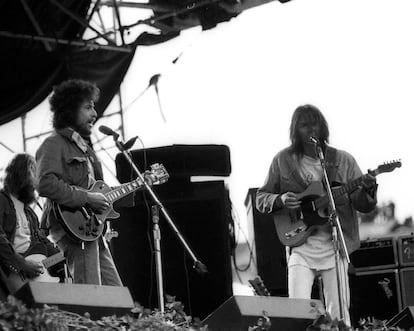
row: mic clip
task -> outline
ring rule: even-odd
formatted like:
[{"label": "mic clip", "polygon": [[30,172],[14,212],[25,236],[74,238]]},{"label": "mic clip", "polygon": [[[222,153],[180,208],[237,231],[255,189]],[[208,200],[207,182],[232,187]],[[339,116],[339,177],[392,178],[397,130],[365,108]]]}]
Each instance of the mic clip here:
[{"label": "mic clip", "polygon": [[309,139],[313,144],[318,145],[320,144],[319,139],[313,136],[310,136]]}]

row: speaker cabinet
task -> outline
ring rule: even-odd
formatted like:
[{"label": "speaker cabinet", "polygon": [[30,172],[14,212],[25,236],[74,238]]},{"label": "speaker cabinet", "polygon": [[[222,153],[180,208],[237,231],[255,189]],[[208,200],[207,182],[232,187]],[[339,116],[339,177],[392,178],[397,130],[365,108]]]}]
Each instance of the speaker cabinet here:
[{"label": "speaker cabinet", "polygon": [[290,331],[305,330],[318,316],[319,312],[323,314],[325,312],[322,304],[319,300],[291,299],[281,297],[251,296],[233,296],[225,302],[214,312],[207,317],[203,322],[204,325],[208,325],[208,330],[213,331],[233,331],[248,330],[248,328],[257,325],[258,320],[265,314],[270,318],[271,326],[270,330],[279,331]]},{"label": "speaker cabinet", "polygon": [[[161,201],[183,237],[194,253],[199,261],[206,265],[209,273],[202,275],[198,274],[193,267],[193,262],[176,234],[161,213],[159,223],[161,235],[161,251],[165,294],[176,296],[176,300],[183,302],[187,313],[195,317],[204,318],[232,295],[231,253],[233,248],[232,227],[233,228],[228,192],[223,181],[189,183],[181,185],[176,183],[168,188],[158,192]],[[135,207],[117,209],[122,214],[119,220],[112,222],[112,226],[119,232],[119,238],[112,240],[113,255],[121,277],[124,283],[131,291],[133,298],[144,306],[150,308],[158,308],[157,296],[156,275],[153,246],[153,229],[150,211],[151,199],[143,195],[134,201]]]},{"label": "speaker cabinet", "polygon": [[[173,145],[146,149],[134,150],[131,151],[132,158],[135,163],[141,166],[147,165],[148,166],[154,163],[162,163],[169,173],[172,180],[179,178],[188,178],[192,176],[227,176],[231,174],[230,151],[227,145]],[[131,168],[129,164],[121,152],[116,158],[117,175],[121,182],[129,181],[131,172],[126,170]],[[141,169],[142,171],[147,169]]]},{"label": "speaker cabinet", "polygon": [[278,296],[288,296],[287,283],[287,273],[286,250],[280,241],[277,235],[272,216],[268,214],[261,213],[255,208],[256,188],[250,188],[245,201],[247,212],[248,221],[253,224],[256,253],[257,271],[266,286],[273,295]]},{"label": "speaker cabinet", "polygon": [[414,236],[412,235],[406,235],[398,237],[398,252],[400,264],[401,267],[414,266]]},{"label": "speaker cabinet", "polygon": [[57,283],[35,282],[31,281],[27,283],[14,294],[16,298],[20,299],[29,307],[41,307],[45,304],[58,306],[61,309],[77,313],[82,315],[87,311],[93,319],[97,319],[103,316],[122,315],[127,314],[134,306],[133,300],[127,287],[105,286],[101,286],[85,284],[67,284]]},{"label": "speaker cabinet", "polygon": [[361,318],[374,317],[381,320],[389,319],[401,310],[400,284],[398,269],[387,269],[383,270],[360,272],[350,275],[351,307],[351,320],[355,326]]},{"label": "speaker cabinet", "polygon": [[400,269],[399,274],[400,272],[401,291],[402,307],[410,306],[414,306],[414,267],[410,267],[412,268],[406,268]]}]

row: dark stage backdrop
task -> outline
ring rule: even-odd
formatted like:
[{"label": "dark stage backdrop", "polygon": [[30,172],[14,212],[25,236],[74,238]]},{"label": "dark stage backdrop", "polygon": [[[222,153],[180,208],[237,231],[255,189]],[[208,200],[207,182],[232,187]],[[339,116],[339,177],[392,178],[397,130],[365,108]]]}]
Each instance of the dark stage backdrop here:
[{"label": "dark stage backdrop", "polygon": [[[230,258],[232,241],[229,231],[232,225],[229,207],[228,193],[222,181],[187,184],[185,188],[179,187],[164,193],[161,199],[175,224],[199,260],[207,266],[209,272],[205,275],[199,275],[193,267],[193,261],[190,257],[162,214],[160,213],[161,245],[164,285],[164,294],[176,295],[176,300],[184,302],[186,313],[196,317],[204,318],[232,295],[232,278]],[[115,260],[123,282],[129,288],[134,299],[147,308],[158,308],[155,266],[154,261],[151,214],[149,210],[151,204],[144,204],[139,195],[135,199],[136,203],[134,207],[126,207],[117,209],[121,214],[121,218],[112,225],[119,233],[119,238],[113,240],[113,251]]]}]

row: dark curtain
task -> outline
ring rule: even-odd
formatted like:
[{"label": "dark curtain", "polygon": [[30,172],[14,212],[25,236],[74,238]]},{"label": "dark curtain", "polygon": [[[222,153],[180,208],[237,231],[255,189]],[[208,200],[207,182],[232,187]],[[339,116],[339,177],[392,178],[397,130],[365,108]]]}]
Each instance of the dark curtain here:
[{"label": "dark curtain", "polygon": [[[86,28],[62,10],[52,1],[27,0],[23,1],[13,0],[0,0],[0,125],[16,119],[37,106],[51,93],[53,86],[69,78],[80,78],[95,82],[101,90],[101,98],[97,105],[98,117],[102,116],[103,112],[117,92],[133,58],[137,45],[152,45],[167,41],[179,35],[181,30],[199,22],[204,30],[210,29],[220,22],[227,21],[238,14],[239,10],[231,11],[223,8],[241,5],[237,0],[210,1],[202,1],[203,5],[176,15],[175,12],[192,5],[194,1],[182,0],[162,0],[158,5],[165,5],[170,12],[165,19],[159,20],[167,29],[158,35],[142,33],[131,46],[131,53],[111,51],[101,49],[87,50],[56,41],[63,40],[80,40]],[[91,0],[58,0],[58,4],[70,11],[83,21],[87,21],[88,10],[91,4]],[[25,2],[44,36],[55,40],[47,42],[26,37],[39,35],[24,6]],[[154,11],[155,17],[166,13]],[[150,4],[159,1],[150,0]]]},{"label": "dark curtain", "polygon": [[[68,45],[55,42],[48,42],[48,49],[43,42],[38,40],[15,37],[21,35],[38,35],[20,1],[12,0],[2,0],[0,4],[0,32],[10,32],[10,35],[0,33],[0,125],[8,122],[21,116],[38,105],[51,93],[53,86],[69,78],[80,78],[95,82],[101,90],[101,98],[97,106],[98,117],[102,114],[118,90],[123,78],[129,67],[135,52],[135,46],[130,53],[102,50],[104,49],[84,50]],[[54,6],[50,1],[26,0],[45,36],[52,36],[57,39],[64,39],[68,40],[77,39],[84,33],[85,28]],[[82,18],[86,18],[87,12],[90,5],[90,0],[59,0],[60,4],[75,13]]]},{"label": "dark curtain", "polygon": [[99,117],[101,116],[115,94],[116,94],[134,56],[135,47],[131,53],[111,51],[101,49],[90,51],[77,52],[70,50],[62,54],[58,52],[51,53],[45,52],[38,54],[21,52],[11,56],[1,55],[1,77],[0,93],[1,97],[0,114],[0,125],[15,119],[34,108],[46,98],[52,90],[53,86],[69,78],[80,78],[95,82],[101,90],[101,96],[96,108]]}]

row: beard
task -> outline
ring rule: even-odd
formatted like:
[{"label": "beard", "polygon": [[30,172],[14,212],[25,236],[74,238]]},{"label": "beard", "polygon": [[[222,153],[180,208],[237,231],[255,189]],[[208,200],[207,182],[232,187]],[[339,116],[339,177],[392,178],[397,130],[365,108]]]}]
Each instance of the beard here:
[{"label": "beard", "polygon": [[19,189],[16,196],[18,200],[19,200],[25,204],[30,204],[34,202],[35,202],[36,199],[35,188],[33,184],[26,184]]}]

